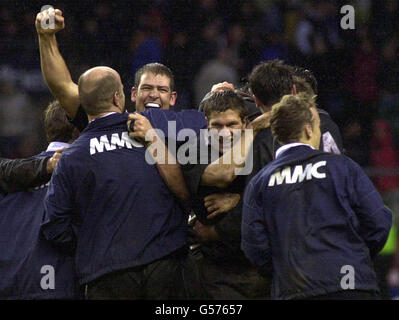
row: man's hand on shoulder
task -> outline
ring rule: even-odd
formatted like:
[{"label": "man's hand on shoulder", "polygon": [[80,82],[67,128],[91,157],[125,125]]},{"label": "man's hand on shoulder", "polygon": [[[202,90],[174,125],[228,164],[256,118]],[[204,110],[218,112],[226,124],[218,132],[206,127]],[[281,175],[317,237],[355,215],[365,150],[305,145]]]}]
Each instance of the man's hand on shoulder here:
[{"label": "man's hand on shoulder", "polygon": [[259,132],[259,131],[264,129],[270,127],[270,124],[271,112],[268,112],[261,115],[256,118],[251,122],[247,125],[247,129],[253,129],[255,133]]},{"label": "man's hand on shoulder", "polygon": [[47,162],[47,166],[46,168],[48,173],[51,174],[55,169],[61,157],[63,151],[67,149],[67,147],[63,147],[65,148],[58,149],[53,155]]},{"label": "man's hand on shoulder", "polygon": [[[149,120],[144,116],[138,113],[131,113],[133,114],[129,114],[127,125],[127,126],[129,133],[130,138],[139,140],[148,146],[148,144],[150,144],[156,140],[146,141],[146,136],[149,131],[153,129],[153,128]],[[134,125],[131,125],[132,121]],[[131,127],[133,126],[133,130],[131,130],[132,128]]]}]

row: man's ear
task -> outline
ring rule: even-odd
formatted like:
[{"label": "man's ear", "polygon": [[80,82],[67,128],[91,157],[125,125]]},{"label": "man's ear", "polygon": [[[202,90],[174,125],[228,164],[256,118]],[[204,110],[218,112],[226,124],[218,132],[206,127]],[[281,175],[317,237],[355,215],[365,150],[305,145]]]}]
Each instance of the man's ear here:
[{"label": "man's ear", "polygon": [[135,87],[132,87],[131,90],[131,101],[134,102],[136,101],[136,97],[137,91]]},{"label": "man's ear", "polygon": [[263,103],[254,95],[253,95],[256,106],[261,109],[261,106],[263,106]]},{"label": "man's ear", "polygon": [[113,99],[113,103],[114,105],[119,107],[120,102],[120,98],[118,92],[115,92],[114,95]]},{"label": "man's ear", "polygon": [[305,127],[305,132],[307,140],[311,139],[313,135],[313,129],[311,124],[306,124]]},{"label": "man's ear", "polygon": [[296,95],[297,93],[297,89],[295,84],[293,84],[292,89],[292,95]]},{"label": "man's ear", "polygon": [[177,98],[177,93],[178,92],[174,91],[171,93],[170,104],[172,106],[174,106],[176,102]]}]

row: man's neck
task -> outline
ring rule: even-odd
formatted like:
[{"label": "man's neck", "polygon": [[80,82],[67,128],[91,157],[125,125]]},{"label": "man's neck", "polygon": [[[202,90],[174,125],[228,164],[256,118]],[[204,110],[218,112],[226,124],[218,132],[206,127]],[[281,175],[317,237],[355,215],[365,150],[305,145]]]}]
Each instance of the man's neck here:
[{"label": "man's neck", "polygon": [[93,116],[91,115],[87,115],[88,117],[88,121],[90,122],[97,119],[101,118],[114,113],[120,113],[122,112],[118,109],[119,110],[110,110]]}]

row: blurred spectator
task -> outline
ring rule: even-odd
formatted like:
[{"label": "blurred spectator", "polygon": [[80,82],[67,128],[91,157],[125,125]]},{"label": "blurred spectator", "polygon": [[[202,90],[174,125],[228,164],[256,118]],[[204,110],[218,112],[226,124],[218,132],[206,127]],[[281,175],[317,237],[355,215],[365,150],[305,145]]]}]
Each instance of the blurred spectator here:
[{"label": "blurred spectator", "polygon": [[270,32],[266,37],[265,45],[262,50],[260,57],[262,61],[272,60],[276,59],[287,60],[288,54],[288,48],[285,43],[284,39],[282,38],[281,33],[275,32]]},{"label": "blurred spectator", "polygon": [[[399,2],[395,0],[380,1],[372,0],[333,1],[287,0],[276,1],[250,0],[225,1],[221,0],[117,0],[112,2],[81,0],[78,6],[72,6],[66,1],[56,1],[54,5],[64,11],[68,26],[59,39],[59,46],[71,69],[72,76],[76,80],[82,71],[96,65],[108,65],[117,69],[120,73],[128,96],[133,75],[139,66],[151,61],[160,61],[171,67],[176,77],[176,86],[179,93],[176,109],[194,107],[195,95],[194,78],[198,79],[206,64],[215,63],[219,48],[228,48],[228,69],[239,78],[246,76],[259,61],[279,57],[291,64],[303,66],[312,70],[319,81],[319,102],[349,135],[349,144],[360,139],[360,146],[353,145],[354,156],[366,160],[368,150],[359,150],[368,145],[372,122],[378,116],[389,120],[393,127],[394,145],[399,145],[399,64],[397,57],[397,50],[399,35]],[[32,0],[17,6],[12,1],[3,1],[0,5],[0,66],[1,78],[7,72],[7,79],[15,79],[32,101],[50,96],[44,84],[36,79],[41,76],[36,39],[32,25],[35,13],[44,4],[37,0]],[[356,14],[356,30],[340,30],[341,6],[345,4],[354,5]],[[355,135],[357,128],[361,129],[360,136]],[[127,108],[132,105],[127,98]]]},{"label": "blurred spectator", "polygon": [[381,96],[379,103],[379,115],[385,118],[390,117],[391,118],[398,114],[399,110],[399,72],[398,49],[398,42],[395,38],[389,40],[383,47],[377,75],[377,81]]},{"label": "blurred spectator", "polygon": [[354,120],[350,120],[345,126],[342,134],[344,145],[346,152],[344,153],[360,165],[363,166],[367,165],[368,158],[367,151],[363,146],[363,142],[361,136],[361,127],[358,121]]},{"label": "blurred spectator", "polygon": [[302,54],[306,55],[310,55],[313,50],[313,44],[314,28],[311,22],[303,10],[299,10],[299,20],[296,31],[295,36],[295,42],[297,47]]},{"label": "blurred spectator", "polygon": [[38,110],[32,106],[32,103],[27,95],[19,91],[12,82],[1,80],[0,83],[0,151],[1,157],[9,158],[26,157],[30,156],[35,153],[38,146],[38,135],[36,134],[39,129],[39,124],[40,118]]},{"label": "blurred spectator", "polygon": [[138,29],[135,33],[132,39],[130,48],[132,53],[131,68],[131,74],[134,75],[139,68],[148,63],[155,62],[161,62],[162,56],[162,50],[161,45],[159,41],[156,36],[151,33],[148,29]]},{"label": "blurred spectator", "polygon": [[168,50],[166,55],[165,64],[171,69],[174,74],[175,80],[175,87],[178,94],[178,98],[174,110],[178,111],[179,110],[192,108],[191,104],[192,100],[192,85],[193,75],[190,69],[190,64],[189,64],[191,53],[188,43],[188,36],[184,31],[176,33]]},{"label": "blurred spectator", "polygon": [[399,178],[398,174],[399,166],[399,154],[395,149],[393,145],[392,132],[392,128],[390,124],[387,120],[380,119],[373,122],[373,134],[370,143],[370,164],[374,172],[372,181],[381,194],[386,205],[392,210],[394,221],[390,236],[384,248],[376,260],[376,271],[379,283],[382,298],[388,299],[390,297],[389,288],[387,281],[388,274],[393,262],[393,258],[395,251],[396,244],[397,220],[399,211]]},{"label": "blurred spectator", "polygon": [[241,24],[233,24],[227,31],[227,38],[226,36],[227,45],[233,66],[238,70],[239,74],[242,74],[244,69],[244,56],[242,56],[242,49],[245,38],[245,31]]},{"label": "blurred spectator", "polygon": [[200,69],[203,64],[210,60],[215,58],[218,49],[221,44],[222,36],[220,32],[220,20],[216,20],[208,23],[204,26],[199,37],[200,38],[193,39],[190,45],[192,48],[192,60],[191,58],[192,70],[196,73]]},{"label": "blurred spectator", "polygon": [[236,71],[231,64],[231,58],[229,54],[229,50],[226,48],[220,48],[217,53],[217,57],[209,61],[203,65],[194,80],[195,102],[195,107],[198,107],[203,98],[211,89],[214,84],[226,81],[235,85],[236,86],[239,81],[239,77]]},{"label": "blurred spectator", "polygon": [[360,103],[369,105],[375,101],[377,97],[377,86],[376,79],[378,60],[378,55],[374,48],[371,39],[370,39],[366,33],[360,34],[361,38],[359,46],[355,49],[353,61],[347,75],[347,83],[353,95]]},{"label": "blurred spectator", "polygon": [[380,192],[385,192],[393,190],[399,190],[399,177],[397,173],[399,169],[399,154],[395,149],[393,145],[392,128],[388,120],[381,119],[375,121],[373,124],[372,137],[370,141],[370,165],[375,169],[384,169],[388,172],[382,172],[376,177],[373,180],[376,187]]},{"label": "blurred spectator", "polygon": [[373,1],[372,10],[372,18],[369,25],[369,29],[373,36],[375,42],[378,47],[385,41],[389,39],[398,35],[399,29],[399,4],[397,0],[387,0],[385,1]]},{"label": "blurred spectator", "polygon": [[372,130],[371,126],[373,120],[376,115],[376,100],[378,96],[378,91],[376,79],[378,62],[378,55],[366,31],[362,30],[359,34],[361,39],[359,44],[355,50],[352,62],[347,71],[345,82],[347,90],[348,88],[353,102],[351,113],[356,116],[361,127],[361,144],[364,149],[366,154],[368,154],[368,144]]}]

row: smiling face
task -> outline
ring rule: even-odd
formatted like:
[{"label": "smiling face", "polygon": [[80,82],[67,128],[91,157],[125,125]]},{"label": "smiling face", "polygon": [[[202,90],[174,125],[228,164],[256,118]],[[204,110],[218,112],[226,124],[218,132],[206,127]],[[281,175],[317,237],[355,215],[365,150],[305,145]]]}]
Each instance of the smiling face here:
[{"label": "smiling face", "polygon": [[143,111],[147,108],[154,107],[167,110],[175,104],[177,95],[176,92],[172,92],[170,86],[170,79],[166,75],[160,74],[154,74],[150,72],[146,72],[141,76],[139,84],[137,88],[133,87],[132,90],[131,101],[136,103],[136,111]]},{"label": "smiling face", "polygon": [[245,124],[242,120],[240,116],[238,111],[232,110],[230,109],[223,112],[212,112],[207,120],[208,124],[208,129],[216,130],[217,134],[218,135],[214,137],[219,141],[219,150],[222,154],[229,150],[232,146],[234,140],[238,142],[238,139],[234,139],[234,136],[241,134],[241,129],[245,129]]}]

